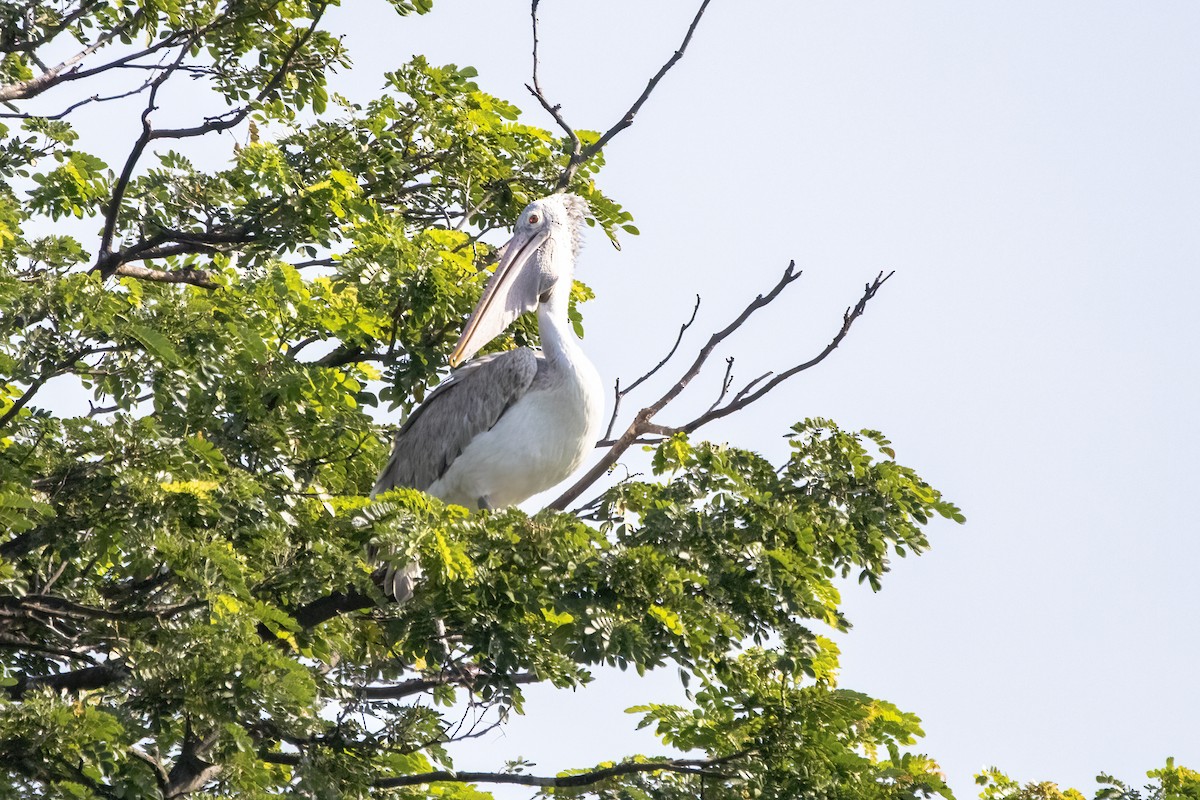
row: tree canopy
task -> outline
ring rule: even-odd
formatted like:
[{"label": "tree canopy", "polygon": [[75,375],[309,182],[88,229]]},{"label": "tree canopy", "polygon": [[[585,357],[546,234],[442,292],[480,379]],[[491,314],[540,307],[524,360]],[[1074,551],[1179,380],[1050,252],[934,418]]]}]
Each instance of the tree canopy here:
[{"label": "tree canopy", "polygon": [[[326,1],[10,2],[0,12],[0,368],[0,797],[320,796],[480,798],[493,783],[607,798],[911,798],[950,794],[936,762],[913,749],[921,733],[917,716],[837,684],[837,646],[820,632],[847,630],[837,586],[847,576],[878,588],[892,558],[926,550],[925,524],[937,516],[962,522],[961,512],[897,458],[885,435],[812,418],[790,426],[790,455],[779,464],[736,446],[698,441],[692,434],[831,354],[887,278],[871,281],[825,349],[785,373],[724,390],[707,414],[677,425],[655,421],[730,333],[800,276],[792,269],[703,346],[666,395],[610,425],[601,464],[543,512],[470,513],[407,489],[368,499],[394,424],[444,376],[450,347],[482,286],[495,251],[483,237],[510,224],[528,200],[564,188],[587,199],[598,234],[636,235],[631,216],[596,186],[605,144],[624,129],[686,48],[708,3],[702,4],[684,40],[623,118],[603,132],[572,129],[533,76],[531,91],[559,130],[527,125],[515,104],[479,90],[473,69],[413,59],[386,76],[386,90],[363,105],[328,93],[327,76],[351,63],[342,42],[321,27]],[[689,705],[644,704],[630,711],[680,756],[596,761],[556,776],[535,775],[512,763],[483,774],[454,771],[454,745],[522,711],[522,686],[582,687],[601,664],[632,670],[678,669]],[[91,132],[72,123],[80,107],[107,103],[142,120],[124,159],[110,165],[89,150]],[[377,589],[365,551],[373,544],[421,561],[426,573],[413,600],[397,608]],[[1097,798],[1198,798],[1198,775],[1169,763],[1144,794],[1112,781]],[[640,442],[654,448],[652,475],[598,486],[604,471]],[[1053,784],[1020,785],[995,772],[985,777],[988,800],[1061,797]],[[189,141],[232,130],[239,141],[217,166],[188,156]],[[212,103],[177,128],[159,123],[160,108],[180,91]],[[92,398],[86,414],[54,413],[38,400],[66,390]],[[536,320],[523,319],[492,350],[537,341]],[[391,0],[399,16],[430,11],[429,0]],[[581,332],[588,287],[576,284],[574,321]]]}]

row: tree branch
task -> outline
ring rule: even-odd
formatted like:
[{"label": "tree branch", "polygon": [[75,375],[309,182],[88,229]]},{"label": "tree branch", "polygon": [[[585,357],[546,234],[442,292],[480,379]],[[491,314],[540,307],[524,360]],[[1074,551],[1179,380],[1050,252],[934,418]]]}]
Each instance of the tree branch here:
[{"label": "tree branch", "polygon": [[[573,149],[567,165],[561,173],[556,186],[556,191],[564,191],[581,167],[598,153],[619,133],[632,125],[637,114],[663,78],[683,56],[711,0],[703,0],[692,20],[680,46],[649,81],[643,91],[620,120],[611,127],[595,142],[586,148],[580,149],[577,137],[573,139]],[[559,117],[558,106],[551,107],[541,94],[539,88],[534,94],[555,119],[574,136],[574,134]],[[533,0],[534,37],[534,87],[537,88],[537,55],[536,9],[539,0]]]},{"label": "tree branch", "polygon": [[21,700],[26,693],[42,688],[49,688],[56,691],[83,691],[97,689],[122,681],[131,674],[129,669],[121,660],[113,660],[100,665],[51,675],[30,677],[23,675],[17,676],[17,683],[6,688],[9,696],[12,700]]},{"label": "tree branch", "polygon": [[665,357],[661,360],[654,367],[623,389],[620,386],[620,379],[616,381],[614,388],[614,408],[604,435],[604,440],[601,444],[610,444],[612,433],[623,398],[656,373],[670,361],[677,351],[685,333],[695,321],[702,298],[697,293],[695,303],[690,317],[681,327],[674,343]]},{"label": "tree branch", "polygon": [[753,387],[767,378],[771,373],[759,377],[743,388],[731,402],[719,408],[714,407],[691,421],[674,429],[673,432],[690,433],[710,422],[741,410],[762,397],[787,379],[820,363],[837,348],[848,333],[855,320],[863,314],[867,304],[887,280],[893,276],[894,272],[879,273],[874,280],[865,285],[864,293],[853,307],[847,309],[843,316],[843,324],[833,338],[818,355],[787,370],[778,374],[755,391],[750,391]]},{"label": "tree branch", "polygon": [[124,34],[142,15],[143,11],[139,10],[127,20],[103,34],[92,44],[39,75],[27,80],[0,86],[0,102],[7,102],[34,97],[63,81],[83,77],[94,72],[67,71],[88,56]]},{"label": "tree branch", "polygon": [[[356,687],[352,689],[356,696],[368,700],[381,700],[398,699],[426,692],[441,685],[459,684],[468,685],[488,676],[477,671],[445,671],[437,675],[429,677],[412,679],[388,686],[368,686]],[[543,679],[533,673],[518,673],[505,679],[515,685],[539,684]]]},{"label": "tree branch", "polygon": [[707,759],[672,759],[656,761],[628,762],[573,775],[545,777],[515,773],[437,771],[376,780],[375,786],[379,788],[397,788],[439,782],[507,784],[553,788],[575,788],[591,786],[611,778],[640,773],[669,772],[727,777],[723,774],[711,772],[712,768],[748,755],[745,750],[729,756]]},{"label": "tree branch", "polygon": [[145,109],[142,114],[142,132],[131,150],[116,184],[106,214],[97,260],[92,269],[106,278],[111,276],[121,264],[128,260],[128,253],[113,253],[112,246],[123,200],[137,164],[150,142],[162,139],[184,139],[230,129],[241,123],[252,111],[255,106],[277,91],[282,85],[298,52],[312,37],[327,7],[322,3],[314,13],[311,24],[292,44],[283,58],[277,71],[251,102],[229,113],[210,119],[199,125],[187,128],[155,130],[150,121],[150,115],[156,108],[157,94],[162,85],[178,68],[190,45],[190,40],[180,51],[173,64],[165,69],[151,84],[150,95]]},{"label": "tree branch", "polygon": [[776,285],[765,295],[758,295],[742,312],[738,317],[725,328],[713,334],[699,352],[689,368],[659,399],[639,411],[625,431],[612,445],[599,462],[565,492],[546,507],[562,510],[611,468],[631,445],[647,430],[646,426],[657,413],[678,396],[699,373],[715,348],[740,327],[758,310],[768,305],[789,285],[798,279],[803,273],[795,271],[795,262],[791,261]]},{"label": "tree branch", "polygon": [[127,263],[123,263],[116,266],[113,274],[144,280],[163,283],[188,284],[207,289],[213,289],[218,288],[218,284],[211,279],[211,273],[205,270],[193,269],[184,269],[168,271],[144,267]]},{"label": "tree branch", "polygon": [[820,363],[838,347],[879,289],[894,273],[879,273],[875,279],[865,285],[864,292],[855,305],[845,311],[841,327],[823,350],[814,357],[777,374],[769,372],[753,380],[724,405],[720,405],[731,386],[731,365],[728,361],[720,395],[715,403],[703,413],[686,423],[674,426],[658,424],[651,420],[679,395],[699,373],[716,347],[746,322],[753,313],[774,301],[786,287],[799,278],[802,273],[794,271],[794,260],[788,266],[780,280],[767,294],[756,297],[730,325],[711,336],[683,376],[656,401],[640,410],[619,438],[603,440],[600,444],[609,448],[597,464],[546,508],[563,510],[613,466],[630,446],[637,443],[654,444],[658,441],[642,439],[645,434],[654,434],[665,438],[678,433],[691,433],[704,425],[743,409],[764,396],[789,378]]},{"label": "tree branch", "polygon": [[[539,64],[538,7],[541,0],[531,0],[531,9],[533,44],[532,65],[532,85],[526,84],[527,88],[564,131],[567,135],[571,145],[571,151],[569,157],[569,164],[576,162],[582,156],[582,144],[574,129],[567,123],[561,114],[561,104],[551,104],[547,99],[539,82]],[[565,188],[565,183],[560,179],[561,188]]]}]

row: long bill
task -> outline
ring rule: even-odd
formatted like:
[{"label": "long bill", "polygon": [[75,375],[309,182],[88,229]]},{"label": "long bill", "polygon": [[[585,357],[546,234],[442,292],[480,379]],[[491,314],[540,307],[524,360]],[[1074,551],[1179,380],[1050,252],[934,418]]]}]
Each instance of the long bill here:
[{"label": "long bill", "polygon": [[503,332],[519,315],[537,308],[541,284],[541,274],[537,260],[531,259],[548,235],[544,230],[535,233],[519,232],[509,241],[497,266],[454,349],[449,361],[451,367],[456,367]]}]

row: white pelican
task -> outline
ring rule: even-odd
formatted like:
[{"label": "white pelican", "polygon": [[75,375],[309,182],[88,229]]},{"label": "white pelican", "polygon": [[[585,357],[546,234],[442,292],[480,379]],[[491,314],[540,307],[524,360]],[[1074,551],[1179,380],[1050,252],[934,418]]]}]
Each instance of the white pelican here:
[{"label": "white pelican", "polygon": [[[603,410],[603,389],[598,373],[582,352],[567,315],[575,262],[581,243],[587,203],[575,195],[557,194],[529,203],[518,218],[515,231],[451,355],[450,365],[456,367],[501,333],[521,314],[536,308],[542,349],[521,348],[475,359],[452,372],[409,417],[396,436],[392,454],[375,485],[372,495],[397,487],[414,487],[448,502],[470,507],[495,508],[515,505],[567,478],[580,466],[600,434]],[[413,563],[398,571],[389,570],[384,584],[400,603],[411,596],[420,567]]]}]

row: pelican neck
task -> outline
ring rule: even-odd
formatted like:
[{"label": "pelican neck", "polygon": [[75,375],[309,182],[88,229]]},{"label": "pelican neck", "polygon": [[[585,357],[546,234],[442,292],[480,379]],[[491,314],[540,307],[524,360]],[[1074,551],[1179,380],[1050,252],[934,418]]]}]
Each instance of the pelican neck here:
[{"label": "pelican neck", "polygon": [[[567,275],[560,279],[552,291],[549,299],[538,306],[537,313],[541,345],[546,357],[552,361],[561,363],[574,361],[580,352],[579,342],[570,323],[568,313],[571,278]],[[566,290],[559,290],[564,285]]]}]

